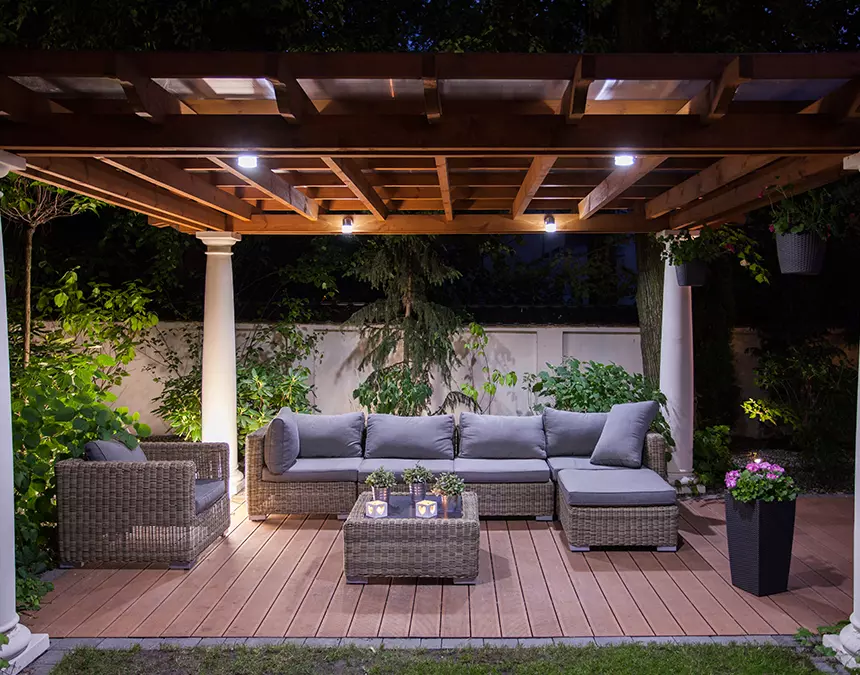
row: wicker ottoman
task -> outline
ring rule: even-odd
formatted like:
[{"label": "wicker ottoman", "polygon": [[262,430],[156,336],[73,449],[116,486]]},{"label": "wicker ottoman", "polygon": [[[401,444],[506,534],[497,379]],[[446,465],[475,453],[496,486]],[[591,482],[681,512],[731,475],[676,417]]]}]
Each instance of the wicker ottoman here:
[{"label": "wicker ottoman", "polygon": [[474,583],[479,570],[479,545],[480,531],[477,496],[471,492],[465,492],[462,499],[462,517],[425,519],[414,517],[394,517],[375,519],[365,517],[365,504],[371,497],[370,493],[361,493],[343,527],[345,575],[348,583],[366,583],[370,577],[396,577],[451,578],[456,583]]}]

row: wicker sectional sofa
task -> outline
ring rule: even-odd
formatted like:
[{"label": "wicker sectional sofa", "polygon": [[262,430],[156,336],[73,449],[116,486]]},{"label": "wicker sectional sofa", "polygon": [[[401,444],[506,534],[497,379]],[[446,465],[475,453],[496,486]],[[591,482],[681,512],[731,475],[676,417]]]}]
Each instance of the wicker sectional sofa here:
[{"label": "wicker sectional sofa", "polygon": [[[660,434],[644,433],[639,443],[641,468],[593,465],[589,459],[597,437],[579,441],[575,435],[552,435],[559,423],[581,425],[587,414],[554,412],[551,426],[546,415],[529,417],[484,416],[465,413],[460,415],[459,434],[455,434],[453,416],[406,418],[371,414],[361,429],[345,426],[333,416],[293,416],[298,420],[297,449],[290,465],[277,473],[267,464],[278,465],[278,457],[272,455],[272,437],[282,438],[267,426],[248,436],[245,458],[247,507],[250,519],[263,520],[270,514],[336,514],[344,518],[352,509],[359,494],[367,490],[363,479],[380,465],[393,470],[399,479],[403,469],[419,463],[437,474],[453,470],[465,480],[468,490],[477,494],[480,516],[527,516],[549,521],[558,514],[572,550],[586,550],[592,546],[647,546],[669,549],[676,546],[678,517],[673,488],[667,483],[666,444]],[[340,425],[340,443],[320,431],[323,424]],[[587,422],[602,427],[608,414],[594,414]],[[459,436],[459,452],[455,452],[454,435]]]}]

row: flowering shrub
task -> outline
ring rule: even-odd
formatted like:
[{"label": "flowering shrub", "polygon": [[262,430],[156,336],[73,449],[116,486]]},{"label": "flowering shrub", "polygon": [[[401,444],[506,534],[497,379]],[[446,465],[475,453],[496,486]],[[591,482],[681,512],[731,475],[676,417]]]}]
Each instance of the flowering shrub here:
[{"label": "flowering shrub", "polygon": [[769,502],[778,501],[794,501],[797,496],[797,490],[793,479],[785,474],[785,469],[779,465],[757,460],[749,463],[742,469],[726,472],[725,484],[734,499],[743,502],[752,502],[758,500]]}]

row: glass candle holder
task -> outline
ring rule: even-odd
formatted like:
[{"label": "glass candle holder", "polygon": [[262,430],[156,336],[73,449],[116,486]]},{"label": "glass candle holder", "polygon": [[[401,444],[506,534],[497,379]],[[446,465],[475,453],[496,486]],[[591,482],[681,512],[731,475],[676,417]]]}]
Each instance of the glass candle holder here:
[{"label": "glass candle holder", "polygon": [[386,501],[378,500],[369,500],[365,506],[365,516],[372,518],[385,518],[388,514],[388,504]]},{"label": "glass candle holder", "polygon": [[415,507],[415,513],[417,518],[435,518],[437,515],[437,502],[432,500],[425,500],[427,499],[416,502]]}]

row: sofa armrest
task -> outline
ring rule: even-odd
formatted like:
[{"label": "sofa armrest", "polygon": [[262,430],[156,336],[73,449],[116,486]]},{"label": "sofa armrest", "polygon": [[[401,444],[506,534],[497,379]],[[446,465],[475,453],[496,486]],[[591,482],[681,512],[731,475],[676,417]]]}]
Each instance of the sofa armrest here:
[{"label": "sofa armrest", "polygon": [[261,481],[264,462],[264,455],[265,439],[269,424],[266,425],[246,436],[245,463],[245,473],[246,481],[254,480]]},{"label": "sofa armrest", "polygon": [[229,477],[229,445],[224,443],[188,442],[141,442],[141,447],[148,460],[157,462],[174,461],[192,461],[196,468],[196,477],[200,479],[222,480],[227,481]]},{"label": "sofa armrest", "polygon": [[668,476],[666,455],[668,448],[665,440],[662,435],[649,432],[646,436],[643,458],[643,464],[657,473],[666,480]]}]

